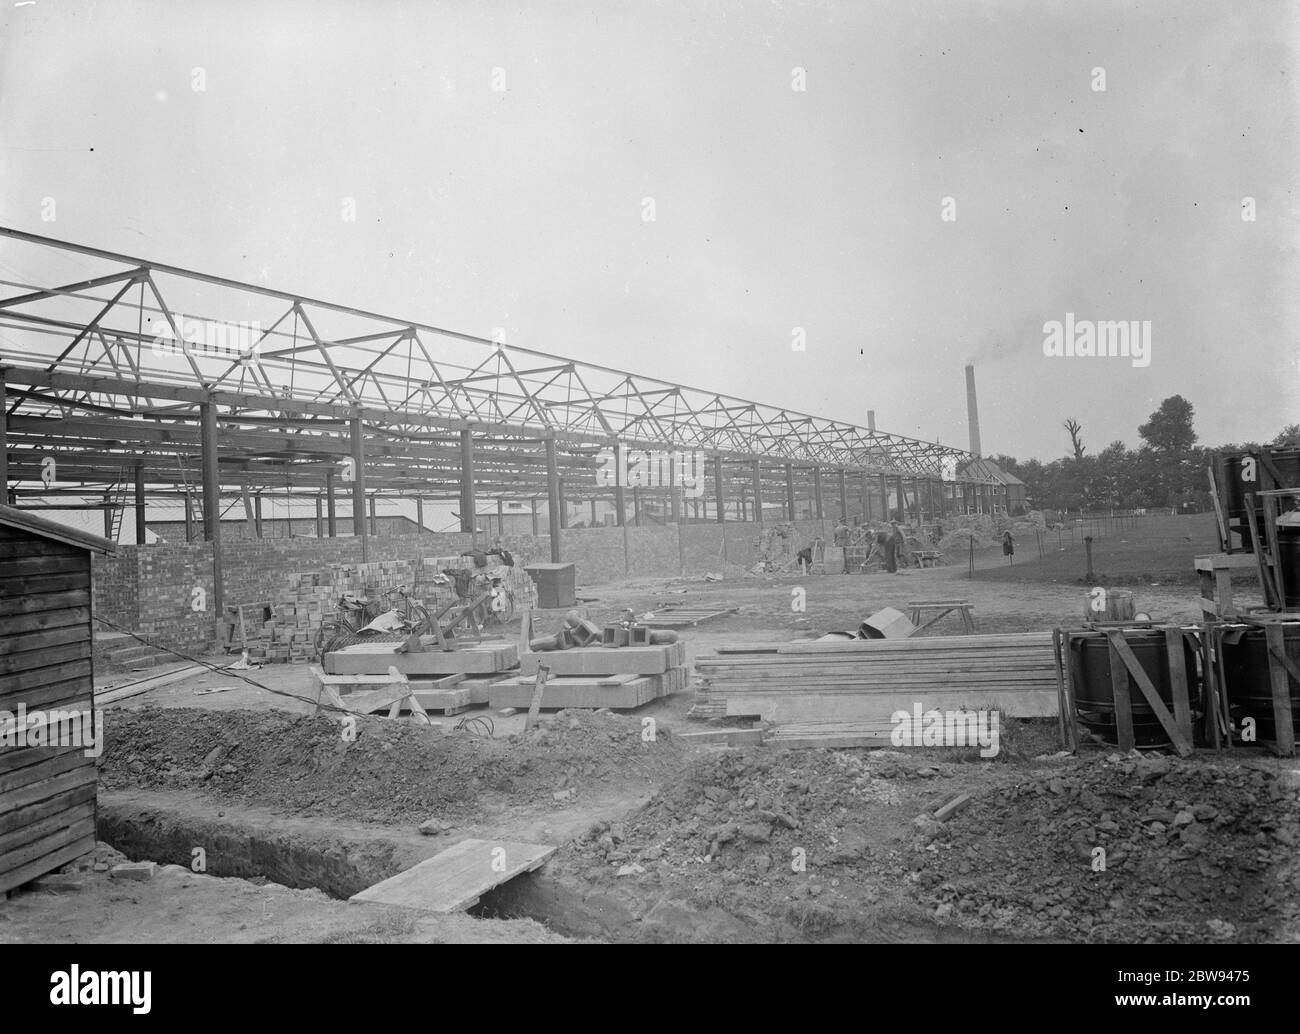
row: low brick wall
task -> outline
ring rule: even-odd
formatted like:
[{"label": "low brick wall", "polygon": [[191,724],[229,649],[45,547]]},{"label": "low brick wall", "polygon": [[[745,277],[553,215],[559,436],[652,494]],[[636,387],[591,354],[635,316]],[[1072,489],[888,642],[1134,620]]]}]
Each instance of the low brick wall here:
[{"label": "low brick wall", "polygon": [[[214,645],[220,615],[215,611],[211,544],[205,543],[121,546],[116,557],[94,557],[94,614],[123,629],[137,632],[156,644],[192,653]],[[709,523],[657,526],[568,529],[561,533],[561,558],[575,563],[577,584],[587,586],[632,577],[672,577],[712,572],[738,576],[758,561],[759,526],[733,522],[721,526]],[[285,589],[292,575],[326,570],[332,564],[362,563],[361,539],[347,537],[318,539],[302,537],[222,541],[223,599],[226,604],[274,601]],[[458,555],[473,544],[469,533],[424,533],[373,537],[368,542],[367,559],[372,562]],[[500,539],[519,566],[550,561],[550,536],[516,535]],[[807,545],[817,533],[829,538],[833,522],[800,521],[795,523],[798,544]]]}]

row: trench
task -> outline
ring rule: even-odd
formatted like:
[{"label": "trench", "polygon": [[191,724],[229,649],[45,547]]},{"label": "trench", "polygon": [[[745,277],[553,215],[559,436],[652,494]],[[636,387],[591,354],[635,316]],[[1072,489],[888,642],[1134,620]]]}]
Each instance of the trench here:
[{"label": "trench", "polygon": [[[316,889],[341,901],[442,851],[454,841],[395,830],[296,818],[241,808],[228,813],[205,801],[132,791],[101,794],[98,811],[98,837],[131,859],[192,867],[196,847],[204,851],[204,870],[210,876],[267,880],[294,889]],[[484,921],[528,918],[572,939],[622,943],[842,942],[999,942],[1011,939],[943,926],[909,913],[864,916],[825,927],[805,929],[765,914],[736,915],[719,908],[701,908],[660,888],[625,886],[599,887],[547,867],[517,877],[489,891],[468,913]]]}]

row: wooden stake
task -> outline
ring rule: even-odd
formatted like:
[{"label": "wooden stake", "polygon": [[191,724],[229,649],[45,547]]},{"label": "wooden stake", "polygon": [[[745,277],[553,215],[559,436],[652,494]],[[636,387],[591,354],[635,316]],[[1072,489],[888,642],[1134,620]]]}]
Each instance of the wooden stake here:
[{"label": "wooden stake", "polygon": [[539,664],[538,670],[535,677],[535,685],[525,723],[525,732],[530,731],[536,720],[540,710],[545,686],[550,669],[546,664]]}]

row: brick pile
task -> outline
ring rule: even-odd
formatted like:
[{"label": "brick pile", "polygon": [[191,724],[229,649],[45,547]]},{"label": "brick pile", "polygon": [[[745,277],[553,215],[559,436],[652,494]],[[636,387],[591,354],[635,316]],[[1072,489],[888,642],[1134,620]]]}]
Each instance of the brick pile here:
[{"label": "brick pile", "polygon": [[[330,564],[325,571],[292,573],[286,576],[286,584],[273,601],[269,615],[259,622],[244,613],[250,662],[279,663],[308,661],[314,657],[315,641],[322,627],[334,623],[338,600],[345,592],[374,599],[402,585],[432,615],[457,599],[454,584],[440,585],[433,580],[442,571],[473,568],[472,557],[426,557],[422,561],[390,560],[366,563]],[[515,607],[536,606],[536,586],[521,567],[508,568],[503,581],[515,596]]]}]

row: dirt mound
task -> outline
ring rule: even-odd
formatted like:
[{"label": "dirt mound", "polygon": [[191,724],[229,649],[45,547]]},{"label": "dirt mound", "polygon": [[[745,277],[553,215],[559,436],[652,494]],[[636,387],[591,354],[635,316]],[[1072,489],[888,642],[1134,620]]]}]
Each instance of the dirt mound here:
[{"label": "dirt mound", "polygon": [[555,802],[554,795],[598,781],[627,782],[657,778],[680,767],[682,750],[670,735],[661,732],[652,743],[643,742],[640,719],[578,711],[550,714],[524,738],[492,739],[465,731],[450,733],[404,721],[358,718],[353,742],[342,737],[339,720],[326,716],[297,716],[279,712],[144,708],[113,713],[107,721],[101,780],[105,788],[180,789],[248,802],[283,812],[387,823],[420,822],[431,817],[468,817],[486,797],[506,797],[513,802]]},{"label": "dirt mound", "polygon": [[1185,763],[1169,758],[1142,759],[1114,754],[1107,759],[1072,762],[1055,774],[1037,775],[1017,785],[986,792],[945,825],[921,821],[913,846],[921,855],[911,876],[918,896],[944,921],[972,927],[1099,942],[1151,942],[1258,941],[1297,936],[1300,924],[1300,795],[1272,770],[1226,762]]},{"label": "dirt mound", "polygon": [[[713,915],[711,938],[777,940],[864,936],[872,921],[864,913],[883,896],[895,900],[901,895],[884,882],[884,861],[905,851],[915,808],[906,799],[929,791],[939,770],[892,753],[755,750],[703,756],[637,813],[622,823],[596,822],[579,841],[564,848],[559,864],[586,884],[618,894],[632,914],[642,913],[640,937],[692,939],[690,915]],[[656,929],[661,913],[678,917],[666,930]]]}]

